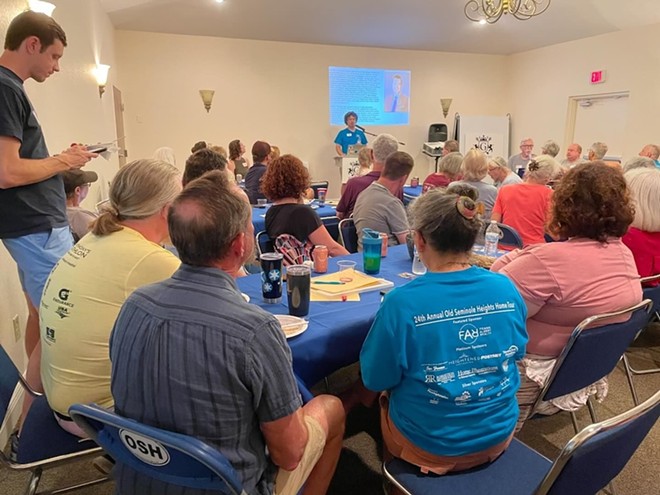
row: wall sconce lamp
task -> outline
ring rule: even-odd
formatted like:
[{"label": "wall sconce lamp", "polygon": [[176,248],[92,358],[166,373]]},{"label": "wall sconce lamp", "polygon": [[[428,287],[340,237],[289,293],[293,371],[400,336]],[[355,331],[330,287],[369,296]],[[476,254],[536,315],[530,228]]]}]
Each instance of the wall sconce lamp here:
[{"label": "wall sconce lamp", "polygon": [[444,117],[446,118],[448,114],[453,99],[449,98],[444,98],[440,100],[443,113]]},{"label": "wall sconce lamp", "polygon": [[93,69],[93,73],[99,88],[99,97],[101,97],[105,91],[105,87],[107,82],[108,74],[110,67],[109,65],[97,64],[95,68]]},{"label": "wall sconce lamp", "polygon": [[206,108],[207,113],[210,111],[213,98],[215,91],[206,89],[207,90],[199,90],[200,95],[204,104],[205,110]]},{"label": "wall sconce lamp", "polygon": [[51,17],[56,6],[52,3],[40,0],[28,0],[29,10],[34,12],[43,13]]}]

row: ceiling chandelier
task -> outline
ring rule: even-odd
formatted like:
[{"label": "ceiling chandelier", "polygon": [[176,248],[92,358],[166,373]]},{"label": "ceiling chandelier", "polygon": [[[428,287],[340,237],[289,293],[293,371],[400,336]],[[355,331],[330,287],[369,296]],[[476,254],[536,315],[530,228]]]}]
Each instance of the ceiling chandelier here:
[{"label": "ceiling chandelier", "polygon": [[546,11],[552,0],[469,0],[466,5],[464,11],[467,18],[475,22],[494,24],[505,14],[510,14],[520,20],[527,20]]}]

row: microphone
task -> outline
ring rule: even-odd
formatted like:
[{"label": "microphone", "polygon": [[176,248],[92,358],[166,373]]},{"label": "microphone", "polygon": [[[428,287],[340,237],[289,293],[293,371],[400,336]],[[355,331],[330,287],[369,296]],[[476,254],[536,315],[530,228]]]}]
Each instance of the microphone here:
[{"label": "microphone", "polygon": [[355,127],[364,132],[365,130],[365,128],[361,126],[356,124]]}]

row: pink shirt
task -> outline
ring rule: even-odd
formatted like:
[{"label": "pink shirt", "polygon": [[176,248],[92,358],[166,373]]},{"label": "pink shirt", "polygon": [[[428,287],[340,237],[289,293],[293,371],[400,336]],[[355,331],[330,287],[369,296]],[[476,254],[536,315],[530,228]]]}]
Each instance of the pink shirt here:
[{"label": "pink shirt", "polygon": [[511,226],[520,234],[524,246],[532,244],[544,243],[545,226],[549,213],[553,190],[544,185],[525,183],[504,186],[500,189],[492,212],[502,214],[501,223]]},{"label": "pink shirt", "polygon": [[528,307],[527,327],[529,338],[526,353],[554,357],[559,355],[567,342],[575,326],[587,317],[630,307],[642,300],[642,290],[632,254],[619,238],[612,238],[605,243],[583,238],[574,238],[567,241],[533,245],[521,250],[512,252],[498,259],[490,270],[505,274],[515,283]]}]

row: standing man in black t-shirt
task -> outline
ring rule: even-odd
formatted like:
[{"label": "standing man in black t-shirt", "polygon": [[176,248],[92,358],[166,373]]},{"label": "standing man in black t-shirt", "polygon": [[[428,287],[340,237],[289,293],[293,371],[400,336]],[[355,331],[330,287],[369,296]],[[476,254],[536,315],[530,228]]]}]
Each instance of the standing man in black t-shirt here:
[{"label": "standing man in black t-shirt", "polygon": [[60,26],[47,15],[26,11],[14,18],[7,29],[4,51],[0,57],[0,238],[17,264],[22,285],[28,302],[29,315],[24,344],[29,357],[39,342],[38,310],[44,285],[51,270],[60,257],[72,247],[72,239],[68,225],[63,183],[59,173],[80,168],[97,155],[89,152],[82,146],[74,146],[55,156],[49,154],[41,128],[23,85],[24,81],[31,78],[41,83],[59,69],[59,61],[66,45],[66,35]]}]

